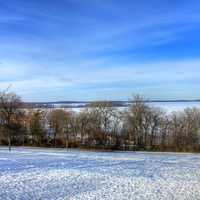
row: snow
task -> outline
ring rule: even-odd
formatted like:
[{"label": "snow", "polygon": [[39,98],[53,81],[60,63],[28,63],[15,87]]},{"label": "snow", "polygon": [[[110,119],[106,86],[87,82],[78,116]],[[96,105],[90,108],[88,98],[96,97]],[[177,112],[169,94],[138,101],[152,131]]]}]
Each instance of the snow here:
[{"label": "snow", "polygon": [[[198,101],[194,101],[192,102],[151,102],[147,103],[148,105],[161,108],[162,109],[168,113],[170,113],[174,111],[182,111],[187,108],[191,108],[195,107],[200,109],[200,102]],[[74,107],[70,109],[75,112],[80,112],[84,110],[84,107]],[[124,107],[115,107],[120,111],[126,111],[128,107],[126,106]]]},{"label": "snow", "polygon": [[159,107],[167,111],[168,112],[178,111],[182,111],[187,108],[191,108],[195,107],[200,109],[200,102],[196,101],[197,102],[153,102],[148,104],[156,107]]},{"label": "snow", "polygon": [[200,154],[156,153],[134,152],[91,152],[74,150],[31,148],[16,148],[9,152],[5,147],[0,148],[0,200],[90,200],[132,200],[146,200],[159,199],[170,200],[174,199],[179,200],[196,200],[200,199]]}]

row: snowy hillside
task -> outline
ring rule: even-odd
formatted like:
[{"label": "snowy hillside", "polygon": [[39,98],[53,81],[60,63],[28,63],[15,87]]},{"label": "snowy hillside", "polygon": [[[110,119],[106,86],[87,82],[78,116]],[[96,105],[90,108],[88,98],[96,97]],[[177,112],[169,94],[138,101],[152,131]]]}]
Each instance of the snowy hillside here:
[{"label": "snowy hillside", "polygon": [[153,200],[157,199],[170,200],[196,200],[200,199],[200,154],[194,154],[157,153],[119,152],[102,153],[46,149],[34,149],[18,148],[10,152],[4,148],[0,148],[0,199],[5,200],[17,199],[22,200],[92,200],[96,199],[103,200],[129,200],[134,199]]}]

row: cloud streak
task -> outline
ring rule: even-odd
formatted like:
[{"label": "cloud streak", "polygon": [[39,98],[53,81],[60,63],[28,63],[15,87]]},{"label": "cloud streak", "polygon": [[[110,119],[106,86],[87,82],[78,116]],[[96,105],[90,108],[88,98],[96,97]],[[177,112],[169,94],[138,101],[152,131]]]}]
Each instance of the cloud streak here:
[{"label": "cloud streak", "polygon": [[[136,64],[127,64],[126,66],[110,65],[109,69],[106,70],[98,68],[94,71],[83,71],[81,67],[79,73],[75,70],[66,75],[62,71],[58,73],[60,75],[50,76],[46,76],[36,75],[31,78],[26,78],[15,80],[9,79],[0,82],[0,89],[4,90],[9,84],[13,84],[11,89],[19,93],[23,92],[24,98],[29,99],[34,98],[34,95],[29,97],[31,91],[38,91],[42,99],[44,99],[43,95],[45,92],[50,90],[55,92],[60,91],[71,91],[78,91],[82,90],[87,91],[97,91],[102,93],[104,91],[110,91],[112,95],[112,90],[126,90],[127,94],[122,97],[125,99],[129,97],[127,96],[134,92],[142,92],[144,89],[151,88],[153,94],[148,93],[152,98],[163,99],[159,96],[159,92],[155,92],[158,88],[167,87],[171,94],[183,85],[184,87],[188,85],[192,86],[198,83],[200,78],[200,73],[199,68],[200,64],[200,60],[184,60],[186,61],[161,62],[157,62],[142,64],[134,63]],[[80,99],[88,100],[97,98],[98,95],[91,98],[88,96],[87,98],[83,97]],[[9,70],[2,71],[1,72],[4,76],[8,76]],[[119,93],[116,99],[122,99],[121,94]],[[102,94],[101,98],[107,98]],[[70,100],[70,96],[65,98],[66,99]],[[192,95],[191,98],[195,98]],[[170,94],[168,91],[170,99]]]}]

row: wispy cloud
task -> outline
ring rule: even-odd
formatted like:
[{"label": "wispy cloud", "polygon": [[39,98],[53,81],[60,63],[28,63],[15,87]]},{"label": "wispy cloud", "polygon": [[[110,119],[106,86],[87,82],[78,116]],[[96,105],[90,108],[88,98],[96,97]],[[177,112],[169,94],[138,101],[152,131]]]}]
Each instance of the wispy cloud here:
[{"label": "wispy cloud", "polygon": [[[162,99],[162,96],[159,96],[163,88],[167,88],[166,93],[168,93],[168,97],[171,98],[170,91],[172,95],[181,85],[184,86],[198,84],[200,77],[200,73],[199,68],[200,64],[200,60],[185,60],[183,61],[177,61],[155,62],[143,64],[135,63],[136,64],[131,63],[122,66],[110,64],[108,69],[96,68],[94,71],[90,70],[84,71],[83,68],[71,70],[70,73],[65,73],[65,70],[56,73],[54,76],[37,74],[30,79],[27,73],[27,79],[23,73],[23,78],[13,80],[13,74],[9,74],[10,71],[1,70],[1,74],[6,77],[11,76],[10,79],[1,80],[0,85],[0,89],[4,89],[10,84],[12,84],[12,90],[24,95],[26,99],[34,98],[34,96],[30,95],[30,91],[38,91],[40,98],[45,99],[43,95],[49,90],[56,93],[59,91],[66,91],[71,92],[83,90],[87,91],[97,91],[103,94],[100,98],[106,98],[106,90],[111,92],[117,90],[126,91],[126,95],[124,94],[123,98],[126,99],[131,93],[136,92],[142,93],[144,89],[149,97]],[[96,99],[100,94],[94,95],[80,98],[82,99]],[[122,98],[121,93],[118,93],[114,98],[120,99]],[[69,100],[71,97],[70,95],[65,98]],[[151,92],[147,90],[151,88]],[[188,96],[186,92],[184,96]],[[50,95],[52,99],[52,94],[50,94]],[[192,95],[191,98],[195,98]]]}]

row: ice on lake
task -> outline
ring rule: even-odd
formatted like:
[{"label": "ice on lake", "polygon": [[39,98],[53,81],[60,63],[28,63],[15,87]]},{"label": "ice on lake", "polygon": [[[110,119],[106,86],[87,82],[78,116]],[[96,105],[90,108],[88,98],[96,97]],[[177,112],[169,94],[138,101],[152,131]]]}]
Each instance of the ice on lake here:
[{"label": "ice on lake", "polygon": [[0,148],[0,199],[4,200],[62,200],[129,200],[133,199],[152,200],[159,199],[170,200],[196,200],[200,199],[200,154],[153,153],[137,152],[92,152],[69,150],[38,149],[22,148],[16,148],[10,152],[4,148]]},{"label": "ice on lake", "polygon": [[[149,105],[154,107],[158,107],[169,113],[173,112],[174,111],[182,111],[187,108],[194,108],[192,107],[199,108],[200,110],[200,101],[193,101],[183,102],[179,101],[181,102],[152,102],[146,103]],[[82,108],[78,107],[74,108],[76,107],[70,109],[76,112],[79,112],[85,109],[84,108],[83,106]],[[123,111],[127,109],[129,107],[126,106],[122,107],[115,107],[121,111]]]},{"label": "ice on lake", "polygon": [[182,111],[187,108],[194,108],[192,107],[199,108],[200,110],[200,102],[198,101],[194,102],[196,101],[192,102],[192,101],[190,102],[156,102],[148,103],[151,105],[157,107],[159,107],[169,112],[178,111]]}]

